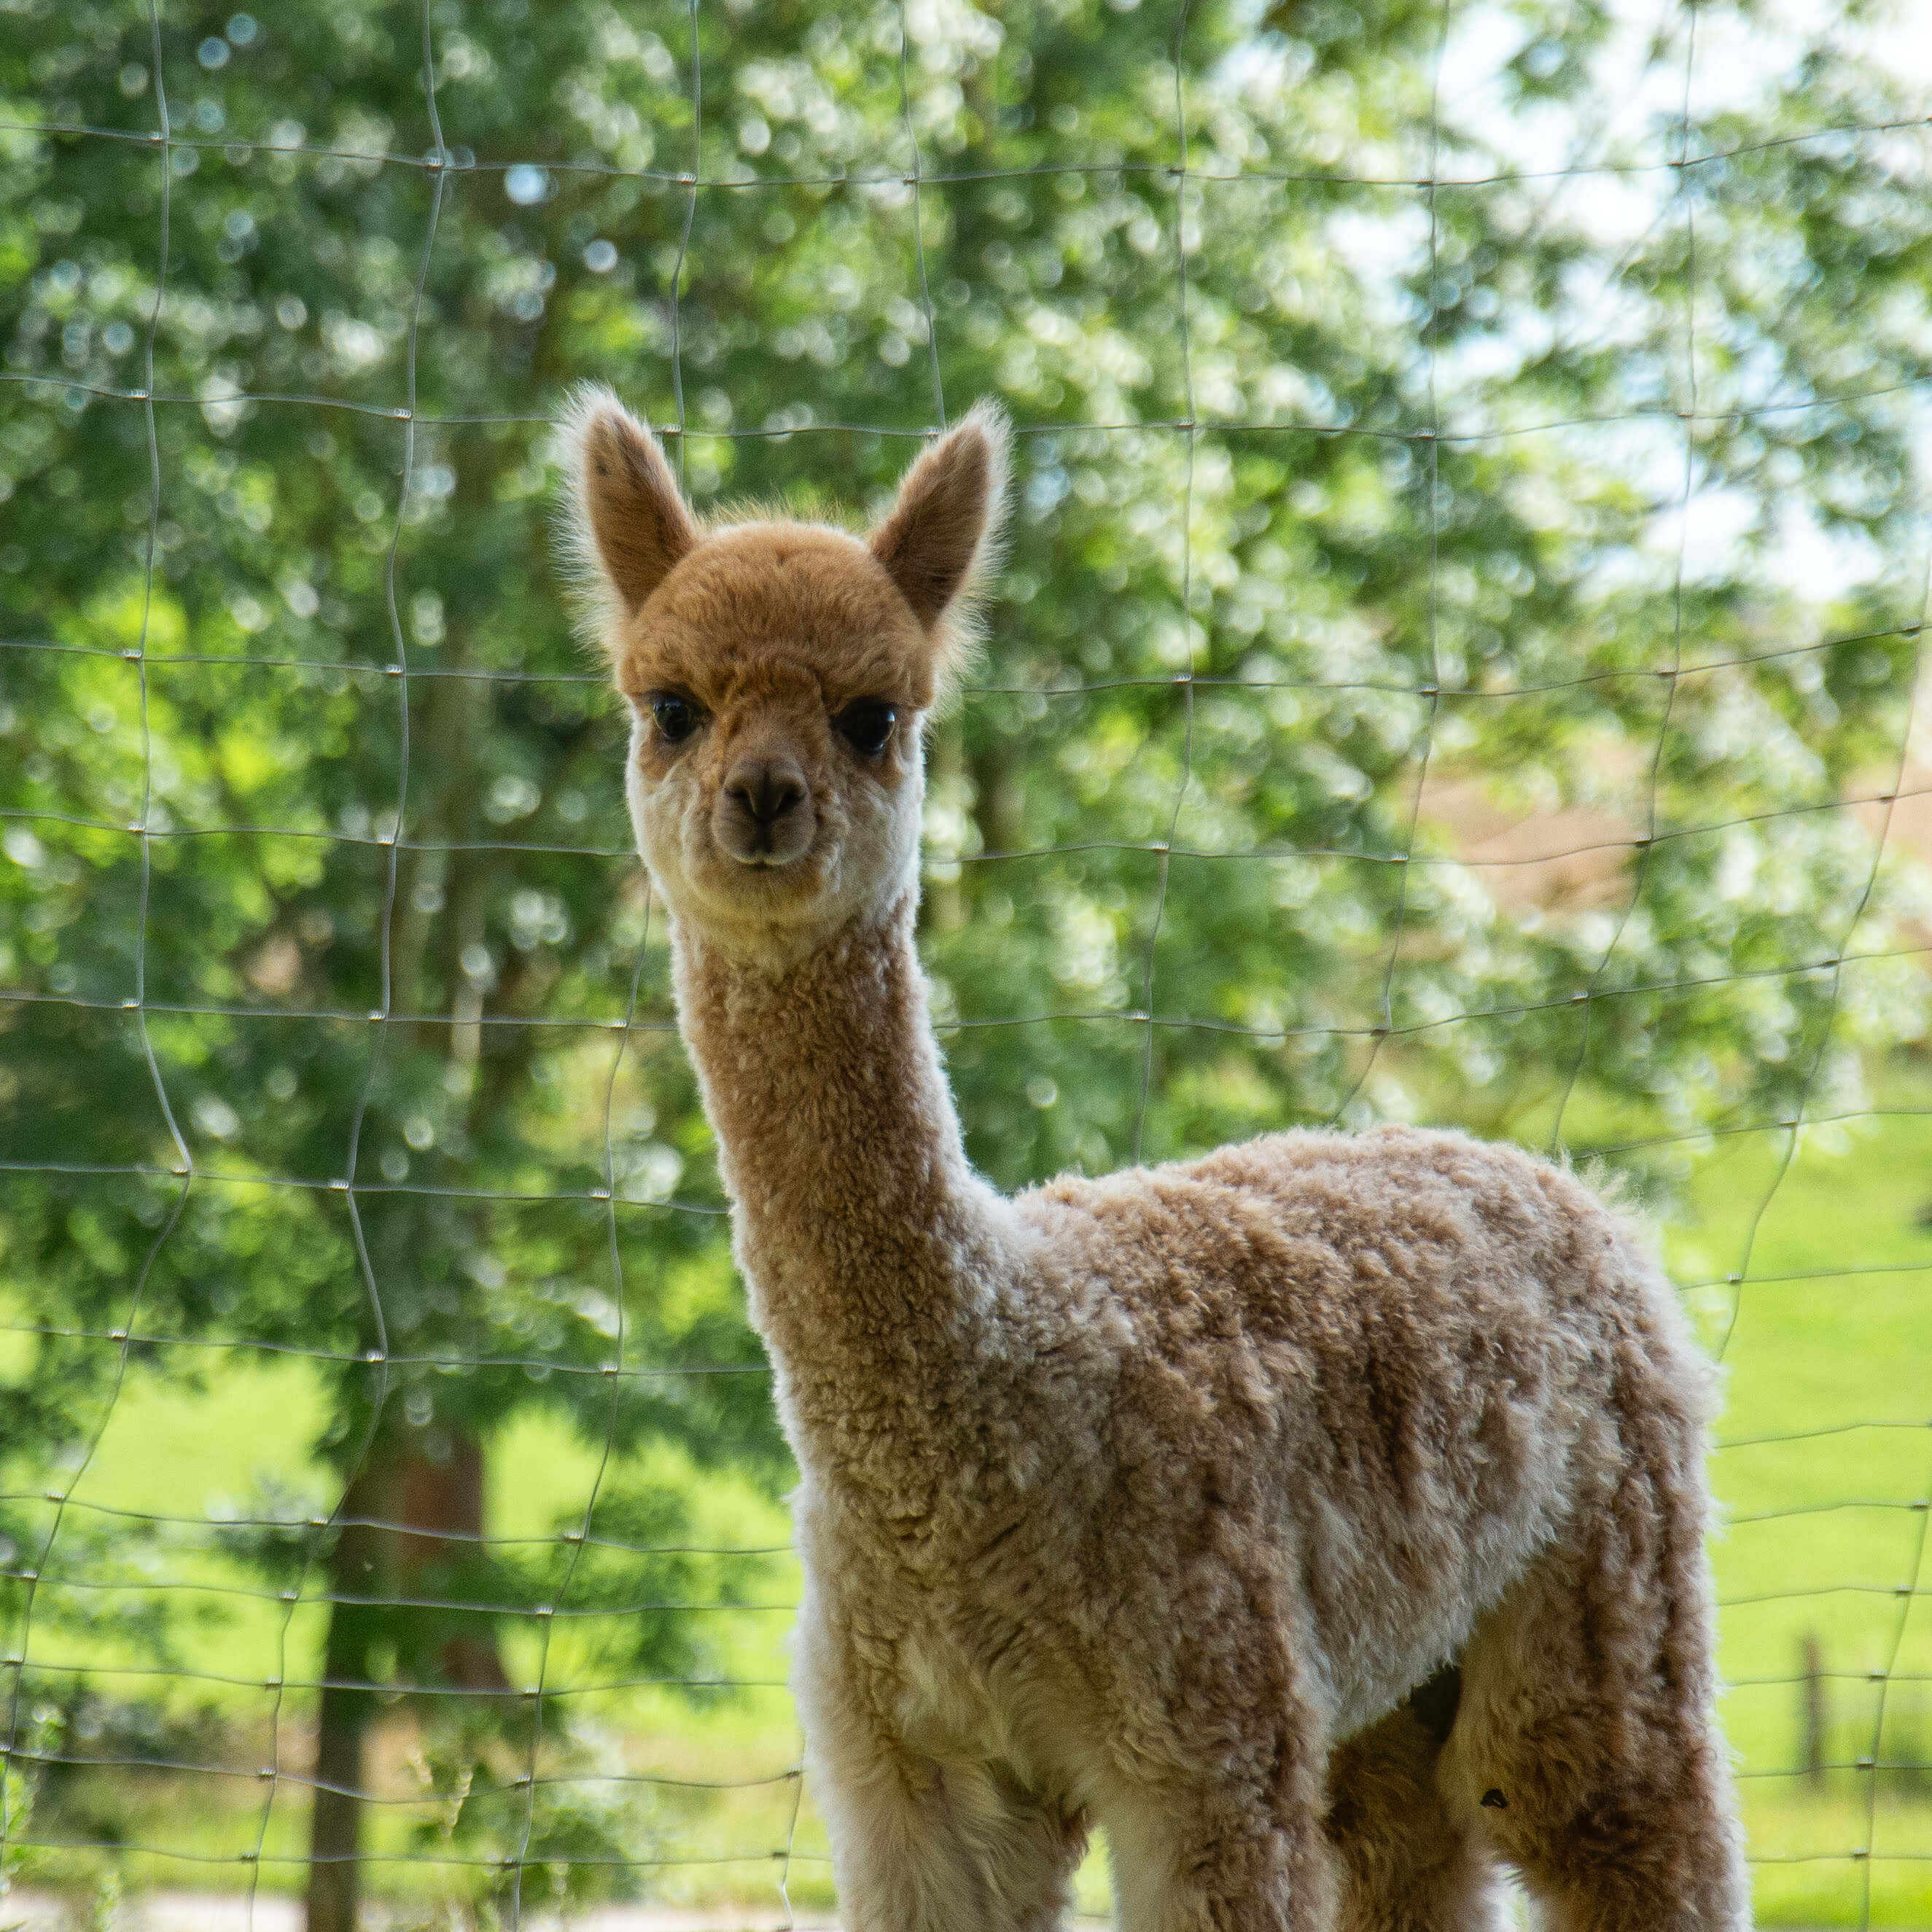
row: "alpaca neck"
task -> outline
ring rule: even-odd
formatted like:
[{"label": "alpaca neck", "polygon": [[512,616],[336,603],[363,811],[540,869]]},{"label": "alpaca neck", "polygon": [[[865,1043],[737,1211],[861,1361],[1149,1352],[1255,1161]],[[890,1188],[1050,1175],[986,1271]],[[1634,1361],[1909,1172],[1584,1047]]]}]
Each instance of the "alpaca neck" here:
[{"label": "alpaca neck", "polygon": [[976,1360],[988,1342],[1002,1219],[998,1198],[970,1172],[932,1029],[913,935],[916,896],[909,891],[882,920],[856,920],[820,952],[778,972],[733,956],[680,922],[674,938],[680,1017],[716,1136],[754,1318],[775,1355],[782,1405],[802,1460],[824,1450],[842,1462],[876,1434],[871,1424],[880,1408],[905,1419],[929,1416],[976,1375]]}]

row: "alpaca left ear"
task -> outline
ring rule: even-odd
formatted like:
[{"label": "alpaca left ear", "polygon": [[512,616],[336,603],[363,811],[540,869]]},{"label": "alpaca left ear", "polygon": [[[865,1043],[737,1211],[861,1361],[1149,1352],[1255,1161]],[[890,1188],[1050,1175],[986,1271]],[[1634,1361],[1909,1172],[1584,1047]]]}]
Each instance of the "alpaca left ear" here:
[{"label": "alpaca left ear", "polygon": [[869,539],[873,553],[890,574],[922,626],[932,632],[973,583],[997,542],[1005,500],[1008,434],[1005,418],[995,404],[982,400],[956,428],[921,455],[903,480],[892,512]]}]

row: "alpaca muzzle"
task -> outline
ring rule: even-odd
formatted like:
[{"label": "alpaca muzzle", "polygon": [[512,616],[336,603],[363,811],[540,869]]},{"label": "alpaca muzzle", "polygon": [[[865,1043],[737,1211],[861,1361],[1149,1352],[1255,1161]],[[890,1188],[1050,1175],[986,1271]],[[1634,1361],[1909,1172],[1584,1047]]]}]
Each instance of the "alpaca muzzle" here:
[{"label": "alpaca muzzle", "polygon": [[713,812],[713,831],[721,848],[730,857],[746,865],[781,866],[799,856],[810,845],[816,820],[809,788],[800,768],[788,757],[743,758],[734,764],[722,787]]}]

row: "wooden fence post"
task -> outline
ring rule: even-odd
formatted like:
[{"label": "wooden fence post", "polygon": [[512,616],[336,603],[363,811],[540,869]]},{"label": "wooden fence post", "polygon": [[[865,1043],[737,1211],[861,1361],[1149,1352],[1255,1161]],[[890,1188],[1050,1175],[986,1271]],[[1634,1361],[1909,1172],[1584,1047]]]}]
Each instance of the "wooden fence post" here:
[{"label": "wooden fence post", "polygon": [[1825,1677],[1821,1642],[1815,1632],[1807,1632],[1802,1640],[1802,1718],[1801,1763],[1806,1780],[1814,1792],[1822,1792],[1826,1783],[1827,1715]]}]

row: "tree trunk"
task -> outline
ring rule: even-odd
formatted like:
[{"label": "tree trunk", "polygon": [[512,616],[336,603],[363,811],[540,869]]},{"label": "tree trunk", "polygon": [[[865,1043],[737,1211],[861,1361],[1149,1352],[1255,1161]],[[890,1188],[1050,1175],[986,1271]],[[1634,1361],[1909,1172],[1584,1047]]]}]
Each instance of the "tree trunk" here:
[{"label": "tree trunk", "polygon": [[[306,1924],[308,1932],[355,1932],[359,1886],[362,1766],[370,1693],[331,1684],[321,1694],[316,1757]],[[338,1606],[332,1616],[326,1670],[330,1678],[359,1674],[366,1666],[366,1650],[344,1626],[358,1621]]]},{"label": "tree trunk", "polygon": [[374,1462],[352,1482],[343,1502],[345,1519],[330,1564],[331,1609],[318,1713],[306,1932],[356,1932],[359,1892],[360,1825],[364,1784],[364,1740],[373,1706],[372,1656],[376,1612],[370,1605],[340,1601],[344,1596],[368,1597],[386,1593],[388,1532],[373,1525],[390,1520],[385,1504],[394,1488],[387,1466]]},{"label": "tree trunk", "polygon": [[[484,1466],[481,1445],[474,1438],[443,1430],[438,1442],[410,1450],[398,1462],[405,1532],[398,1536],[397,1564],[401,1594],[414,1598],[429,1594],[439,1567],[473,1556],[484,1526]],[[466,1689],[499,1692],[508,1685],[493,1628],[479,1617],[477,1628],[447,1636],[437,1655],[441,1674],[449,1684]]]},{"label": "tree trunk", "polygon": [[[965,777],[965,758],[962,723],[956,717],[944,721],[932,731],[927,753],[928,791],[947,791]],[[928,878],[921,908],[922,924],[932,932],[948,934],[961,930],[967,923],[966,902],[959,869],[956,866],[951,878]]]},{"label": "tree trunk", "polygon": [[[332,1594],[379,1600],[332,1604],[319,1711],[307,1932],[356,1932],[367,1735],[376,1709],[373,1682],[382,1640],[385,1668],[393,1648],[402,1685],[425,1679],[476,1691],[499,1692],[507,1684],[490,1618],[397,1607],[388,1600],[448,1598],[440,1572],[478,1553],[484,1514],[484,1464],[476,1436],[446,1418],[422,1430],[400,1424],[392,1413],[382,1420],[362,1472],[350,1486],[330,1573]],[[485,938],[487,909],[502,870],[501,855],[470,848],[482,840],[480,751],[490,730],[494,704],[488,684],[450,674],[431,681],[416,722],[420,759],[432,778],[416,823],[416,841],[398,854],[391,1010],[422,1016],[406,1039],[418,1052],[444,1045],[450,1061],[468,1077],[470,1123],[498,1098],[476,1075],[482,1060],[482,981],[465,965],[465,953]],[[406,1275],[419,1264],[434,1232],[413,1214],[389,1214],[376,1243],[379,1276]],[[451,623],[440,668],[453,674],[472,664],[472,637],[460,619]],[[521,1074],[527,1052],[499,1054],[494,1078],[505,1084]],[[478,506],[490,501],[489,472],[476,472],[470,485]],[[457,848],[440,855],[421,848],[440,840]],[[427,1017],[447,1003],[448,1022]]]},{"label": "tree trunk", "polygon": [[[445,1429],[380,1440],[344,1499],[346,1520],[329,1566],[332,1594],[336,1598],[412,1598],[430,1594],[436,1568],[472,1551],[484,1524],[484,1463],[479,1442]],[[375,1642],[386,1620],[436,1614],[338,1600],[332,1605],[317,1725],[306,1932],[356,1932],[360,1888],[361,1816],[367,1778],[365,1742],[376,1705],[374,1683]],[[494,1632],[480,1622],[478,1629],[447,1636],[436,1657],[442,1678],[458,1688],[494,1692],[506,1684]]]},{"label": "tree trunk", "polygon": [[970,761],[970,773],[975,794],[974,813],[980,832],[984,851],[1013,853],[1024,849],[1024,793],[1020,763],[1010,744],[994,740],[982,745]]}]

